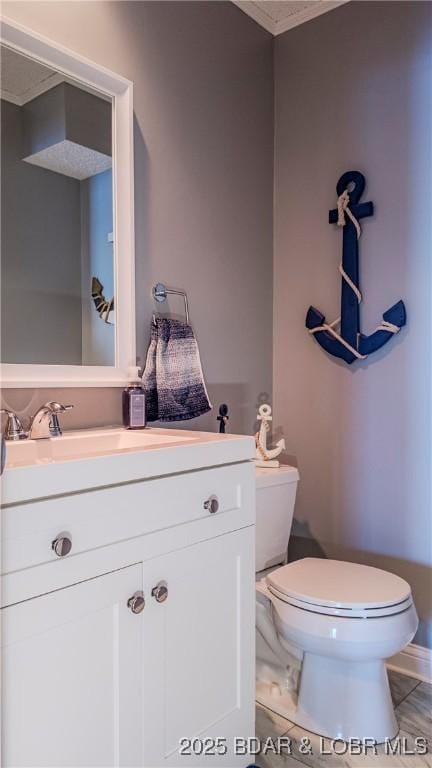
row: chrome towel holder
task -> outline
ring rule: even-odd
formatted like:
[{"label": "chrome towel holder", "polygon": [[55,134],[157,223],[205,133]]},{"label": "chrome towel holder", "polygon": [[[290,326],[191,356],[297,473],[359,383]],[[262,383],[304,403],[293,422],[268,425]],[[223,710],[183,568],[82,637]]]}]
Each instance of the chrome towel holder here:
[{"label": "chrome towel holder", "polygon": [[[178,295],[183,297],[184,301],[186,323],[189,325],[189,313],[188,300],[186,292],[181,290],[166,287],[163,283],[157,283],[152,290],[152,294],[155,301],[162,303],[166,301],[168,295]],[[153,320],[155,317],[153,314]]]}]

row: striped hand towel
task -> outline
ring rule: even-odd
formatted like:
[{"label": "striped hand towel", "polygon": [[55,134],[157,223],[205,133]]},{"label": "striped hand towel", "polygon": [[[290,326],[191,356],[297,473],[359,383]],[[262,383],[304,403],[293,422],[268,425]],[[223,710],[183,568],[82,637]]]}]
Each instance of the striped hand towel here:
[{"label": "striped hand towel", "polygon": [[143,383],[146,393],[146,421],[180,421],[194,418],[208,412],[212,408],[205,385],[197,343],[191,326],[176,320],[157,317],[152,325],[151,338],[143,378]]}]

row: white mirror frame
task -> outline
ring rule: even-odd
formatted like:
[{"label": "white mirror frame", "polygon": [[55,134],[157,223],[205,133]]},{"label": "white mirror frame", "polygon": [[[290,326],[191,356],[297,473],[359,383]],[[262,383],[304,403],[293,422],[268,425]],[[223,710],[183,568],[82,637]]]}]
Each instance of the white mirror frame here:
[{"label": "white mirror frame", "polygon": [[29,56],[111,97],[113,105],[113,214],[115,298],[115,366],[35,365],[31,364],[1,364],[0,369],[1,386],[9,388],[63,387],[111,387],[122,386],[130,381],[132,373],[136,371],[134,234],[133,121],[133,83],[7,18],[1,17],[1,42],[21,53]]}]

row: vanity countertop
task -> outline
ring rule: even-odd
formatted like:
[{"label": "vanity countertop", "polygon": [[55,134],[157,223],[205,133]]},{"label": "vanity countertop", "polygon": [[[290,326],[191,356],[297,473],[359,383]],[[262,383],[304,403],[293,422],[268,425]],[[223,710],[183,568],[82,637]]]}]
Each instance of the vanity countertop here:
[{"label": "vanity countertop", "polygon": [[171,429],[148,428],[132,431],[117,427],[65,432],[62,437],[39,440],[27,440],[7,444],[6,468],[1,480],[1,497],[3,506],[96,488],[158,477],[226,464],[252,460],[255,454],[255,443],[253,437]]}]

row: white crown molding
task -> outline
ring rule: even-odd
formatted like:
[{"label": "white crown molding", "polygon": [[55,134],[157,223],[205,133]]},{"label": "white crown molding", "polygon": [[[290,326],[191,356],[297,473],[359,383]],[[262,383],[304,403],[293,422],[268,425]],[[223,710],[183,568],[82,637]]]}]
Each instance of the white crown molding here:
[{"label": "white crown molding", "polygon": [[392,670],[428,683],[432,683],[432,649],[414,644],[409,644],[405,649],[388,660],[387,667]]},{"label": "white crown molding", "polygon": [[280,21],[276,21],[262,9],[263,1],[260,6],[251,0],[232,0],[232,2],[274,36],[276,36],[334,9],[350,1],[351,0],[315,0],[314,5],[307,8],[303,11],[295,13]]},{"label": "white crown molding", "polygon": [[286,19],[276,23],[276,32],[273,34],[277,35],[330,11],[350,1],[351,0],[316,0],[315,5],[305,10]]}]

